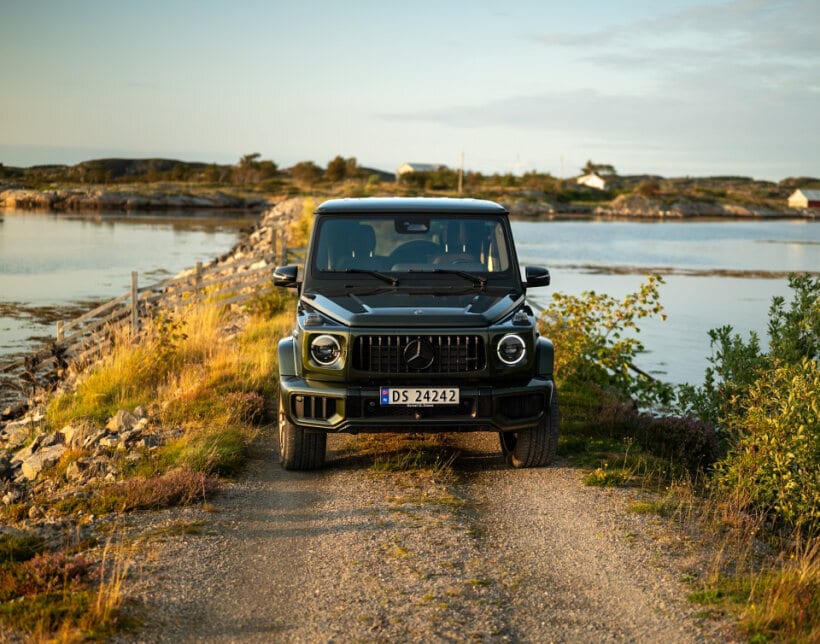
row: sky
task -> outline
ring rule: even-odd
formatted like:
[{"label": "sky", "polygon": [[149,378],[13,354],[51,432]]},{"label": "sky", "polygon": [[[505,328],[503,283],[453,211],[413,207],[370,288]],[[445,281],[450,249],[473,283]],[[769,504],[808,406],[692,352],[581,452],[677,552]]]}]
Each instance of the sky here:
[{"label": "sky", "polygon": [[102,157],[161,157],[234,164],[244,154],[258,153],[284,167],[309,159],[323,166],[335,156],[355,157],[360,165],[392,171],[404,161],[459,165],[463,153],[464,169],[490,173],[548,172],[559,177],[576,176],[587,161],[612,164],[620,174],[679,176],[741,175],[776,181],[789,176],[820,176],[820,2],[816,0],[632,0],[542,1],[243,0],[0,0],[0,163],[9,166],[67,163]]}]

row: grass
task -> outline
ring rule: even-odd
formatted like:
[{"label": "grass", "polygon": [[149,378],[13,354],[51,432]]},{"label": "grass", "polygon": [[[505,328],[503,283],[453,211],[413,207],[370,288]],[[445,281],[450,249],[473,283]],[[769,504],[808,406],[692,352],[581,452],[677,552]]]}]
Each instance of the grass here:
[{"label": "grass", "polygon": [[32,640],[41,641],[56,639],[62,641],[77,641],[102,638],[113,633],[117,629],[122,603],[122,582],[127,571],[126,559],[117,554],[113,562],[104,554],[101,564],[95,565],[82,554],[52,553],[43,552],[21,562],[5,563],[0,568],[0,618],[6,626],[30,636]]},{"label": "grass", "polygon": [[[729,497],[709,483],[708,475],[651,453],[648,449],[629,439],[630,432],[640,429],[627,418],[609,418],[610,414],[597,415],[592,405],[573,405],[571,392],[563,397],[570,403],[562,407],[562,433],[557,453],[585,471],[583,479],[588,486],[639,487],[649,494],[629,505],[630,512],[661,517],[673,523],[680,532],[713,554],[685,577],[691,588],[688,600],[702,608],[701,616],[708,618],[732,618],[749,641],[820,642],[820,539],[802,540],[787,532],[780,532],[764,516],[750,513],[748,500]],[[671,427],[678,431],[687,427]]]},{"label": "grass", "polygon": [[[247,457],[249,444],[272,413],[270,401],[276,400],[276,340],[290,332],[293,299],[271,298],[251,305],[253,312],[243,332],[229,342],[224,340],[223,328],[232,321],[229,308],[194,304],[173,317],[160,318],[148,331],[145,340],[135,345],[126,334],[119,337],[108,357],[85,375],[74,391],[56,396],[47,407],[47,421],[54,432],[72,422],[100,427],[121,408],[131,411],[138,406],[156,410],[150,425],[176,429],[177,437],[158,447],[125,454],[111,453],[112,465],[119,474],[119,481],[91,483],[87,489],[60,499],[35,494],[34,501],[50,513],[64,516],[79,512],[102,515],[206,502],[218,483],[218,477],[238,473]],[[75,641],[106,638],[128,622],[121,612],[128,565],[125,550],[106,546],[98,563],[82,555],[47,551],[38,537],[0,535],[0,622],[34,640]],[[46,474],[56,481],[61,480],[71,462],[90,455],[73,448]],[[5,505],[2,516],[11,522],[24,519],[30,502]],[[201,525],[180,525],[181,534],[200,534]]]}]

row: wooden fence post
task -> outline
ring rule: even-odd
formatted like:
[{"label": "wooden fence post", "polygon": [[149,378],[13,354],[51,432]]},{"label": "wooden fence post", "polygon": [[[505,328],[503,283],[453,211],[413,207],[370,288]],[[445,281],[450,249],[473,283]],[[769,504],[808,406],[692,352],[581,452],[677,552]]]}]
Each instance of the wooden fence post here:
[{"label": "wooden fence post", "polygon": [[195,285],[194,302],[200,302],[202,295],[202,278],[203,266],[201,261],[196,262],[195,277]]},{"label": "wooden fence post", "polygon": [[138,273],[135,271],[131,271],[131,301],[132,305],[131,320],[132,337],[135,339],[139,331],[139,310],[138,287]]},{"label": "wooden fence post", "polygon": [[288,264],[287,255],[287,247],[286,243],[287,241],[285,231],[281,229],[280,234],[281,235],[280,244],[281,256],[280,265],[284,266]]},{"label": "wooden fence post", "polygon": [[57,323],[56,336],[56,340],[58,344],[62,342],[64,338],[64,322],[60,319]]}]

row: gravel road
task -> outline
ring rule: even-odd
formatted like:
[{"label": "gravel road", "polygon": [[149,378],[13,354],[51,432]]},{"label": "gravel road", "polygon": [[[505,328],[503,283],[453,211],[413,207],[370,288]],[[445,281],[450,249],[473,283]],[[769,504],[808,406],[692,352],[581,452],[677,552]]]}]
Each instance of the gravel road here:
[{"label": "gravel road", "polygon": [[349,641],[674,642],[725,641],[732,638],[725,623],[697,619],[698,607],[686,602],[687,587],[679,580],[694,545],[681,539],[659,519],[626,511],[638,491],[584,487],[579,470],[561,465],[533,470],[508,470],[500,457],[496,435],[474,434],[447,437],[459,454],[450,468],[429,468],[414,472],[375,471],[362,446],[373,446],[373,438],[331,437],[329,466],[320,473],[288,473],[279,467],[271,436],[263,437],[243,477],[230,485],[208,506],[132,517],[128,530],[143,535],[127,591],[131,604],[144,620],[144,627],[122,641],[345,642]]}]

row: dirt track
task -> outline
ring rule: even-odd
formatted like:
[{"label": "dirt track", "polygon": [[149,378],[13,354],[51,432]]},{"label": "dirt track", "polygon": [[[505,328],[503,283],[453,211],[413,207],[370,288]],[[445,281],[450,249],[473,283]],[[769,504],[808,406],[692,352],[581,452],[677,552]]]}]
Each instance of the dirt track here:
[{"label": "dirt track", "polygon": [[[213,501],[219,511],[188,510],[137,518],[132,530],[169,536],[152,537],[142,554],[142,565],[132,572],[129,594],[146,622],[142,630],[125,639],[145,641],[253,641],[257,642],[440,641],[588,642],[593,641],[667,642],[726,641],[725,625],[695,618],[698,608],[685,600],[687,587],[679,580],[692,547],[655,519],[626,511],[636,492],[585,487],[579,470],[561,466],[530,470],[507,470],[498,452],[496,435],[451,436],[450,443],[460,451],[451,471],[381,472],[368,467],[373,458],[360,456],[356,437],[331,437],[329,466],[321,473],[294,473],[281,470],[269,438],[264,439],[244,476]],[[169,533],[204,531],[179,537]]]}]

